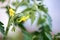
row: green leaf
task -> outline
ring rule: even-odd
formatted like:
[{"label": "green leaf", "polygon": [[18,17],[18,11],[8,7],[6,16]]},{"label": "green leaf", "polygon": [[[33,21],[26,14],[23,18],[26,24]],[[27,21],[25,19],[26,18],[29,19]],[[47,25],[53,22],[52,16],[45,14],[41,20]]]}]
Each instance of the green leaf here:
[{"label": "green leaf", "polygon": [[3,24],[4,23],[0,22],[0,31],[3,35],[4,33],[4,29]]},{"label": "green leaf", "polygon": [[52,27],[52,20],[49,14],[47,14],[48,26],[49,24],[51,30]]},{"label": "green leaf", "polygon": [[15,6],[17,5],[16,2],[13,2],[12,5]]},{"label": "green leaf", "polygon": [[58,33],[54,35],[53,40],[60,40],[60,33]]},{"label": "green leaf", "polygon": [[35,35],[39,35],[40,33],[36,31],[33,33],[31,34]]},{"label": "green leaf", "polygon": [[21,12],[23,13],[27,12],[36,11],[34,9],[27,7],[29,8],[27,8],[23,11]]},{"label": "green leaf", "polygon": [[[36,31],[36,32],[33,33],[33,40],[43,40],[43,35],[42,37],[41,33]],[[34,38],[34,36],[35,36],[35,37]]]},{"label": "green leaf", "polygon": [[50,34],[46,32],[45,33],[45,34],[49,40],[52,40],[52,38],[51,34]]},{"label": "green leaf", "polygon": [[24,39],[22,40],[32,40],[32,35],[26,31],[23,31],[23,32]]},{"label": "green leaf", "polygon": [[19,23],[18,22],[18,26],[22,29],[20,30],[25,30],[26,32],[25,26],[24,28],[23,22]]},{"label": "green leaf", "polygon": [[36,18],[35,14],[36,13],[32,11],[30,14],[31,22],[33,23],[35,20],[35,16]]},{"label": "green leaf", "polygon": [[36,24],[40,25],[38,24],[43,24],[46,20],[46,18],[41,18],[43,17],[39,16],[38,23]]},{"label": "green leaf", "polygon": [[44,28],[45,32],[51,32],[52,31],[49,25],[45,23]]},{"label": "green leaf", "polygon": [[48,8],[45,8],[44,5],[38,5],[38,8],[42,11],[46,13],[48,12]]},{"label": "green leaf", "polygon": [[[16,7],[18,7],[20,4],[21,3],[17,0],[15,1],[17,2],[13,2],[12,5]],[[17,3],[18,3],[18,4],[17,5]]]},{"label": "green leaf", "polygon": [[29,14],[29,13],[31,10],[31,8],[28,8],[23,11],[21,12],[24,14]]},{"label": "green leaf", "polygon": [[[44,30],[48,28],[44,28],[47,26],[42,25],[42,31],[40,32],[41,36],[43,39],[44,40],[52,40],[52,35],[51,35],[49,30],[45,30],[47,31]],[[46,31],[46,35],[45,33]],[[48,38],[48,36],[49,36],[49,37]]]},{"label": "green leaf", "polygon": [[29,0],[22,0],[21,4],[20,2],[19,5],[19,6],[28,5]]},{"label": "green leaf", "polygon": [[60,33],[58,33],[57,36],[60,36]]},{"label": "green leaf", "polygon": [[40,33],[37,37],[39,38],[36,40],[44,40],[42,34]]}]

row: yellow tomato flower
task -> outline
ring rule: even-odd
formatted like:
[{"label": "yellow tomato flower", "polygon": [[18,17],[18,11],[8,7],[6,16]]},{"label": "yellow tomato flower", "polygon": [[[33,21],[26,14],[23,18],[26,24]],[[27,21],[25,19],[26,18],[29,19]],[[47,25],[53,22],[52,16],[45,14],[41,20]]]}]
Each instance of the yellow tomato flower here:
[{"label": "yellow tomato flower", "polygon": [[13,17],[15,13],[15,11],[11,8],[10,7],[9,12],[10,17]]},{"label": "yellow tomato flower", "polygon": [[20,21],[19,19],[18,22],[23,22],[21,21],[25,22],[29,17],[29,15],[21,17]]}]

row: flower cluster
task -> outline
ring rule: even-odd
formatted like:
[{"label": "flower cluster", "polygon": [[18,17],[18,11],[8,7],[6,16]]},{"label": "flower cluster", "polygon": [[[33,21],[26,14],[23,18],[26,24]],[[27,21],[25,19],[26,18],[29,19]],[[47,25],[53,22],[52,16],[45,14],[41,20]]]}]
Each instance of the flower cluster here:
[{"label": "flower cluster", "polygon": [[10,7],[9,12],[10,17],[13,17],[15,13],[15,11],[11,8]]}]

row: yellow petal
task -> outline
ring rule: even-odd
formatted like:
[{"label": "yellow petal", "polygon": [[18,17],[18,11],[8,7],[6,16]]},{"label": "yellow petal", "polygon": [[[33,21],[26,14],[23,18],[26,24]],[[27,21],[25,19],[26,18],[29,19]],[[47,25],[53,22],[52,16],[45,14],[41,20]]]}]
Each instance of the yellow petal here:
[{"label": "yellow petal", "polygon": [[9,14],[12,18],[14,16],[15,12],[11,7],[9,10]]},{"label": "yellow petal", "polygon": [[21,19],[17,22],[23,22],[21,21],[25,22],[29,17],[29,16],[30,15],[26,16],[21,17]]}]

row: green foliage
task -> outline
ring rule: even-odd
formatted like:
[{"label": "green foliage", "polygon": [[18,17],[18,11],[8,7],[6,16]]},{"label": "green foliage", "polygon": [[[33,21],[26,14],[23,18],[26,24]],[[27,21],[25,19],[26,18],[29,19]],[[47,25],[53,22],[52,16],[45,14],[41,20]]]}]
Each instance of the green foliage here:
[{"label": "green foliage", "polygon": [[35,18],[35,14],[34,13],[36,12],[32,12],[31,11],[30,16],[32,23],[34,22]]},{"label": "green foliage", "polygon": [[38,24],[43,24],[46,20],[46,18],[41,18],[43,17],[39,16],[38,23],[36,24],[40,25]]},{"label": "green foliage", "polygon": [[48,13],[48,8],[45,8],[43,4],[39,4],[38,7],[40,10],[46,13]]},{"label": "green foliage", "polygon": [[58,33],[54,35],[53,40],[60,40],[60,33]]},{"label": "green foliage", "polygon": [[36,10],[32,8],[28,8],[23,11],[21,12],[25,15],[30,15],[30,18],[32,22],[33,23],[35,19],[35,14]]},{"label": "green foliage", "polygon": [[26,31],[22,31],[23,33],[23,37],[24,39],[22,40],[32,40],[32,35]]},{"label": "green foliage", "polygon": [[21,29],[21,30],[25,30],[26,32],[26,30],[22,23],[24,22],[22,22],[18,24]]},{"label": "green foliage", "polygon": [[45,32],[51,32],[51,31],[50,27],[47,23],[44,28]]},{"label": "green foliage", "polygon": [[4,0],[0,0],[2,2],[6,1]]},{"label": "green foliage", "polygon": [[[4,36],[7,36],[9,29],[11,24],[13,24],[13,26],[12,30],[15,31],[15,26],[21,27],[19,28],[22,30],[23,36],[23,40],[52,40],[52,37],[50,33],[51,31],[51,18],[48,14],[48,8],[43,5],[45,4],[41,3],[37,4],[35,1],[36,0],[34,0],[32,0],[33,4],[30,3],[30,0],[22,0],[22,2],[20,2],[17,0],[15,0],[17,1],[13,3],[13,6],[17,7],[15,8],[15,12],[14,17],[10,17],[9,15],[9,19],[6,31],[5,33],[7,34]],[[30,15],[29,19],[30,18],[32,23],[34,23],[36,16],[36,12],[38,12],[39,16],[37,24],[37,28],[38,26],[41,27],[37,30],[39,31],[35,31],[31,33],[29,33],[26,29],[23,24],[25,22],[21,21],[23,22],[17,22],[17,19],[21,20],[19,19],[23,16],[24,16]],[[18,7],[20,7],[21,6],[26,6],[26,9],[21,12],[16,13]],[[0,30],[3,34],[4,33],[4,29],[3,31],[4,27],[1,25],[3,25],[0,21]],[[10,10],[9,4],[7,8],[6,6],[7,10],[8,16],[9,14],[9,8]],[[45,13],[44,14],[43,16],[41,12]],[[43,1],[41,0],[37,0],[36,1]],[[41,26],[39,26],[40,24]],[[12,7],[12,9],[13,9],[13,8]],[[40,32],[40,30],[41,30],[41,31]]]},{"label": "green foliage", "polygon": [[52,36],[46,32],[45,33],[45,34],[49,40],[52,40]]},{"label": "green foliage", "polygon": [[[20,14],[22,13],[23,15],[28,15],[29,14],[30,15],[30,18],[32,22],[33,23],[36,17],[35,15],[36,15],[36,12],[39,12],[40,15],[39,15],[39,18],[37,23],[37,25],[41,25],[41,28],[39,30],[43,30],[41,32],[38,32],[36,31],[37,32],[30,33],[24,28],[24,26],[22,25],[23,23],[21,24],[20,22],[19,25],[22,30],[22,33],[23,33],[24,39],[23,40],[52,40],[52,37],[50,33],[51,32],[51,19],[50,16],[48,15],[48,8],[47,7],[44,7],[44,5],[42,3],[37,5],[37,4],[34,4],[32,6],[30,6],[29,2],[27,2],[27,0],[26,1],[23,1],[21,3],[20,6],[22,6],[24,5],[28,7],[24,10]],[[42,15],[41,11],[44,12],[44,15]],[[32,1],[35,2],[35,1]],[[42,1],[40,0],[40,1]],[[46,21],[48,21],[46,22]],[[48,22],[48,23],[47,23]],[[23,31],[24,30],[24,31]]]},{"label": "green foliage", "polygon": [[4,23],[0,22],[0,31],[3,35],[4,33],[4,29],[3,24]]}]

